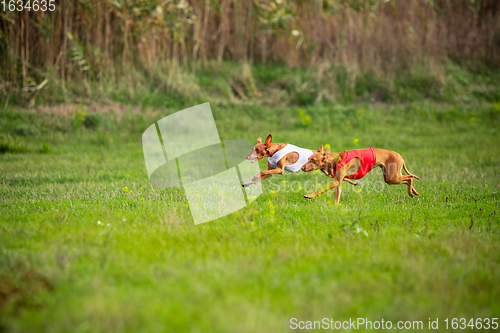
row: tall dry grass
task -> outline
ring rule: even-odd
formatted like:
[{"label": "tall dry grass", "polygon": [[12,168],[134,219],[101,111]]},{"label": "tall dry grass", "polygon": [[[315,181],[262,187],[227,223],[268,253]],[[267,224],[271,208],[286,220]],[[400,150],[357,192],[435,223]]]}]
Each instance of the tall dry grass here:
[{"label": "tall dry grass", "polygon": [[194,69],[205,64],[210,59],[216,59],[219,63],[226,59],[250,62],[284,61],[290,67],[330,64],[341,64],[354,69],[372,70],[381,73],[391,73],[400,68],[408,68],[417,62],[424,62],[432,69],[436,59],[452,58],[486,59],[499,65],[500,43],[500,2],[496,0],[320,0],[311,1],[265,0],[208,0],[188,1],[158,0],[148,1],[116,0],[84,0],[78,1],[56,0],[56,12],[26,11],[2,12],[0,24],[0,91],[29,94],[42,88],[50,75],[60,78],[63,91],[68,80],[81,79],[86,86],[90,80],[99,80],[106,73],[110,73],[117,82],[131,66],[153,76],[161,63],[184,64]]}]

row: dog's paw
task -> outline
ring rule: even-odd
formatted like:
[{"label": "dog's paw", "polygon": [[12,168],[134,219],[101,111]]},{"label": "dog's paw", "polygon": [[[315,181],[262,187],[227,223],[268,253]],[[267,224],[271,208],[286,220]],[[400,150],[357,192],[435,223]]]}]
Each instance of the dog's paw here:
[{"label": "dog's paw", "polygon": [[355,186],[358,186],[360,184],[357,182],[353,182],[354,187]]},{"label": "dog's paw", "polygon": [[315,196],[312,194],[307,194],[309,195],[304,195],[304,198],[311,199]]}]

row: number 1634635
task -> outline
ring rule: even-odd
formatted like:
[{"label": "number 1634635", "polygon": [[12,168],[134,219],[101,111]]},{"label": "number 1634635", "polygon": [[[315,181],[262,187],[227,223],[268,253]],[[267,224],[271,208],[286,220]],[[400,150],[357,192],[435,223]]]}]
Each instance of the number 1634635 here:
[{"label": "number 1634635", "polygon": [[55,4],[55,0],[0,0],[0,7],[4,12],[9,11],[21,11],[25,10],[30,11],[55,11],[56,7]]}]

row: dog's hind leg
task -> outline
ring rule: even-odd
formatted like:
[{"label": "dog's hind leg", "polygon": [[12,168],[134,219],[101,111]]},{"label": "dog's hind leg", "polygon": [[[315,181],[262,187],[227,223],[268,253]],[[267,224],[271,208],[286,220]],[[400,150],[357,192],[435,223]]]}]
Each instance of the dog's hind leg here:
[{"label": "dog's hind leg", "polygon": [[[409,196],[413,198],[414,197],[413,190],[413,176],[402,176],[405,177],[404,181],[408,186],[408,192]],[[409,178],[406,178],[407,177]]]},{"label": "dog's hind leg", "polygon": [[411,189],[412,193],[418,196],[420,196],[420,195],[414,187],[413,184],[413,178],[417,177],[413,175],[408,177],[412,177],[411,182]]},{"label": "dog's hind leg", "polygon": [[405,176],[401,174],[401,169],[405,162],[401,159],[395,161],[386,165],[381,165],[384,175],[384,179],[387,184],[392,185],[404,184],[408,186],[408,193],[410,197],[414,198],[413,185],[412,187],[413,179],[414,175]]},{"label": "dog's hind leg", "polygon": [[420,196],[420,195],[412,185],[412,190],[415,195]]},{"label": "dog's hind leg", "polygon": [[408,171],[408,170],[404,161],[403,160],[403,164],[402,165],[406,173],[410,176],[412,176],[419,180],[421,179],[418,176],[414,175]]},{"label": "dog's hind leg", "polygon": [[409,176],[401,176],[404,177],[409,177],[411,178],[406,178],[404,179],[408,179],[409,185],[409,194],[413,199],[414,195],[413,194],[420,196],[420,195],[413,186],[413,177],[419,180],[421,179],[417,176],[411,173],[407,168],[406,164],[403,159],[402,162],[402,167],[408,175]]},{"label": "dog's hind leg", "polygon": [[408,193],[413,199],[414,195],[420,196],[420,195],[413,186],[413,181],[414,177],[413,175],[411,176],[402,176],[403,180],[403,181],[408,187]]}]

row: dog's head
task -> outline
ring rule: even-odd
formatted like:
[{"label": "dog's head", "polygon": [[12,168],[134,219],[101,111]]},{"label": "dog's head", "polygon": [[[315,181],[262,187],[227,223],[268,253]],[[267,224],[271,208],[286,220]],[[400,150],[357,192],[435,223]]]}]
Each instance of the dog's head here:
[{"label": "dog's head", "polygon": [[270,133],[264,142],[262,142],[261,137],[258,137],[257,142],[252,151],[246,158],[247,160],[251,160],[251,163],[254,163],[256,161],[266,157],[270,157],[271,155],[269,151],[270,146],[271,148],[272,136]]},{"label": "dog's head", "polygon": [[301,170],[305,172],[310,172],[319,169],[324,169],[326,164],[326,160],[327,154],[331,153],[329,148],[327,151],[323,151],[323,145],[321,145],[320,148],[311,155],[306,163],[302,166]]}]

